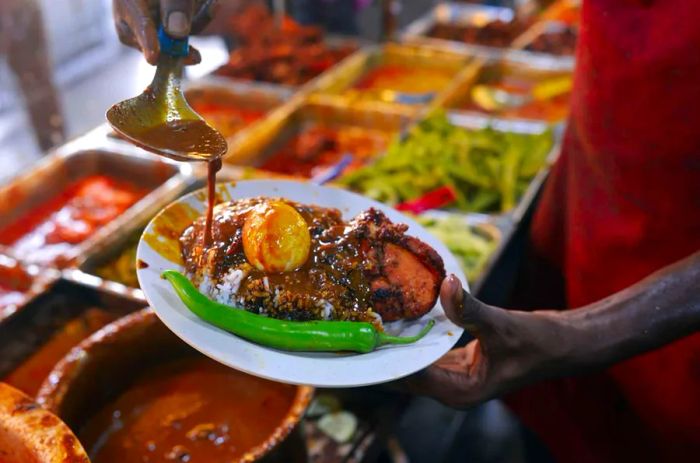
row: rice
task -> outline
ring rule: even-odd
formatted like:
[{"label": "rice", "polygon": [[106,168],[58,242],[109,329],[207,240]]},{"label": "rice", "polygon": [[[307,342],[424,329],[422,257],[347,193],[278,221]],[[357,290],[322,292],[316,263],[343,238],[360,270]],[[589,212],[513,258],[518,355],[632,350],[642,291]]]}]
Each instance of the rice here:
[{"label": "rice", "polygon": [[208,295],[218,303],[230,305],[234,303],[236,299],[235,297],[239,290],[243,281],[247,277],[247,272],[238,268],[232,268],[222,278],[218,284],[212,285],[209,276],[205,275],[199,287],[200,291]]},{"label": "rice", "polygon": [[322,315],[324,320],[330,320],[334,309],[333,305],[324,299],[323,299],[318,302],[320,302],[320,306],[323,310]]}]

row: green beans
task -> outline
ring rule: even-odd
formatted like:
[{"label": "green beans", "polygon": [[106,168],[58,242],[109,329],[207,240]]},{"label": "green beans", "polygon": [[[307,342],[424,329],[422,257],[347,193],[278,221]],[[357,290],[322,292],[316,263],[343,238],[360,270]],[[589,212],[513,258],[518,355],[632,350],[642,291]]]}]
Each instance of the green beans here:
[{"label": "green beans", "polygon": [[301,322],[280,320],[256,314],[224,305],[213,301],[198,291],[188,278],[173,269],[162,273],[163,278],[169,281],[185,305],[198,317],[211,324],[245,339],[266,346],[289,351],[309,351],[326,352],[349,351],[363,353],[371,352],[381,345],[396,344],[411,344],[423,338],[435,324],[433,319],[415,336],[398,337],[379,332],[371,323],[343,321],[317,321]]}]

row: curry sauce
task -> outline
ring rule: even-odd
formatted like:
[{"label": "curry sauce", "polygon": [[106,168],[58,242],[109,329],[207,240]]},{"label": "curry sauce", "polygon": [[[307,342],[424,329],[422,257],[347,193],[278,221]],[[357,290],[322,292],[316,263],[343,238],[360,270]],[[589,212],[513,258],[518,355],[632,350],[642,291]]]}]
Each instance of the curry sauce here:
[{"label": "curry sauce", "polygon": [[278,427],[292,407],[296,393],[296,387],[254,377],[234,370],[203,357],[191,357],[172,361],[150,371],[135,381],[133,385],[114,401],[103,408],[86,423],[78,436],[88,452],[93,463],[149,462],[154,463],[239,461],[254,448],[265,443]]}]

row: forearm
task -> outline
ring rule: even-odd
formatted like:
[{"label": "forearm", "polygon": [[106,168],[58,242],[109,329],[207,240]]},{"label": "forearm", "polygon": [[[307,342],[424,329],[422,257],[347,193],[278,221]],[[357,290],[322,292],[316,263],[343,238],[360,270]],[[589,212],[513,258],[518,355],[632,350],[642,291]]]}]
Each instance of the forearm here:
[{"label": "forearm", "polygon": [[579,309],[562,313],[562,321],[571,332],[570,360],[567,370],[576,370],[602,367],[659,347],[700,330],[700,251],[653,274],[641,281],[605,299]]}]

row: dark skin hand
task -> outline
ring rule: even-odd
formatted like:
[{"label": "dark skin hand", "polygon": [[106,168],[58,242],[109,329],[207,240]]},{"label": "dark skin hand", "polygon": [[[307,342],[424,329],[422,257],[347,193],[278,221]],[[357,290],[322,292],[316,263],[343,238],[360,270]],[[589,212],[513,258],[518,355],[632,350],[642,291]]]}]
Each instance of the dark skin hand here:
[{"label": "dark skin hand", "polygon": [[656,348],[700,330],[700,251],[653,274],[641,281],[607,298],[576,310],[523,312],[506,310],[484,304],[463,291],[457,277],[451,276],[444,281],[441,291],[441,300],[448,316],[453,322],[463,327],[476,338],[466,346],[451,351],[429,368],[402,381],[401,385],[413,393],[428,395],[454,408],[467,408],[539,380],[552,377],[580,373],[604,367]]},{"label": "dark skin hand", "polygon": [[[153,65],[157,64],[160,49],[157,32],[158,26],[162,23],[167,34],[174,38],[184,38],[190,35],[199,33],[211,20],[214,16],[218,0],[113,0],[113,14],[116,28],[120,41],[124,44],[142,51],[147,62]],[[198,51],[190,46],[188,55],[185,59],[185,64],[197,64],[202,60]]]}]

